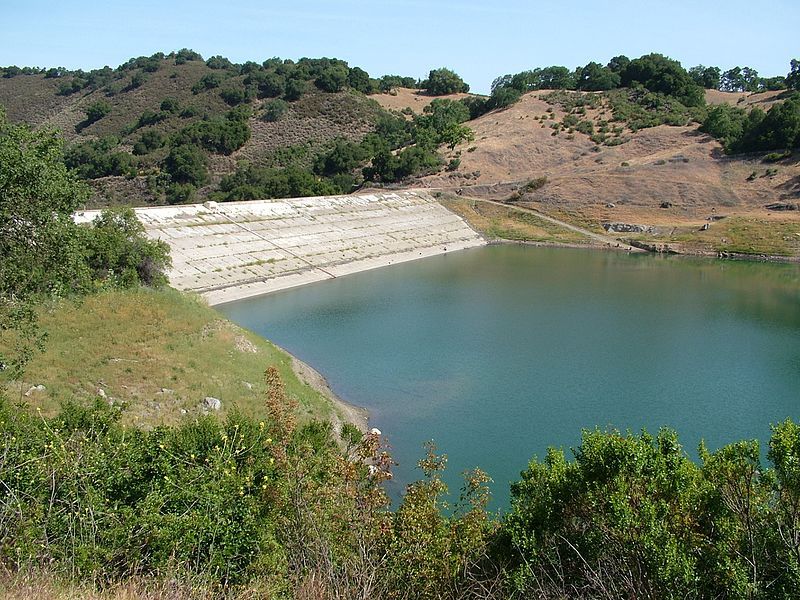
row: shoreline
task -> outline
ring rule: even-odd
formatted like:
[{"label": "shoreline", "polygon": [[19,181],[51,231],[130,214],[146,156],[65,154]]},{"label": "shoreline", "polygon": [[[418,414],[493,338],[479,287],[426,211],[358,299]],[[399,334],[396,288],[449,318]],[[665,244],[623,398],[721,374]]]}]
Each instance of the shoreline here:
[{"label": "shoreline", "polygon": [[251,298],[269,295],[269,294],[310,284],[339,278],[348,275],[460,251],[485,246],[488,242],[476,232],[479,241],[465,240],[452,243],[448,246],[434,246],[414,249],[410,251],[339,263],[325,268],[310,268],[304,271],[290,273],[272,278],[264,279],[256,279],[238,284],[209,290],[194,290],[206,300],[209,306],[215,307]]},{"label": "shoreline", "polygon": [[282,347],[276,346],[291,358],[292,369],[300,381],[311,387],[327,398],[331,402],[333,409],[331,420],[334,426],[340,430],[343,423],[347,422],[353,424],[363,433],[368,433],[369,411],[365,408],[350,403],[338,396],[331,388],[326,378],[309,364],[303,361]]}]

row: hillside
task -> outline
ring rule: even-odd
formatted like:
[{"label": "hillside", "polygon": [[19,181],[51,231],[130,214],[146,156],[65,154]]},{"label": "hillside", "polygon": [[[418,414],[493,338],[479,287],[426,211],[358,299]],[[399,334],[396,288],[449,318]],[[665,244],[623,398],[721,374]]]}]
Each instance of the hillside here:
[{"label": "hillside", "polygon": [[[187,49],[177,53],[132,59],[116,69],[66,73],[55,70],[0,76],[0,100],[10,120],[60,128],[68,144],[66,160],[96,191],[86,208],[114,205],[150,205],[347,194],[369,187],[422,187],[512,203],[598,233],[609,233],[648,249],[677,253],[763,255],[800,258],[800,165],[770,131],[739,142],[705,133],[703,122],[715,111],[726,110],[716,122],[741,133],[745,115],[782,107],[792,92],[769,87],[763,78],[761,92],[705,90],[676,61],[654,54],[601,67],[592,63],[572,73],[560,66],[503,76],[490,97],[470,95],[462,79],[447,69],[434,70],[424,83],[393,75],[376,79],[338,59],[269,60],[238,65],[218,56],[206,60]],[[636,72],[644,66],[663,69],[660,80]],[[471,220],[480,229],[480,215]]]},{"label": "hillside", "polygon": [[341,407],[334,407],[329,398],[307,382],[317,382],[312,372],[273,344],[222,319],[200,299],[171,290],[139,290],[113,291],[91,296],[79,302],[63,301],[46,306],[41,310],[40,324],[48,333],[46,352],[36,355],[28,366],[24,379],[0,385],[0,395],[4,392],[28,407],[39,407],[47,417],[56,414],[64,401],[90,402],[98,397],[123,410],[123,422],[130,425],[154,426],[174,423],[216,411],[205,403],[207,397],[220,399],[220,414],[238,411],[255,419],[266,416],[264,369],[272,364],[278,368],[290,394],[301,403],[298,414],[302,420],[335,418]]},{"label": "hillside", "polygon": [[[686,126],[662,125],[633,131],[620,126],[615,136],[622,142],[617,145],[595,144],[589,135],[551,127],[573,112],[554,102],[549,91],[527,93],[518,103],[470,121],[476,139],[457,146],[451,156],[461,159],[457,170],[422,177],[417,185],[454,191],[466,196],[507,199],[514,194],[515,203],[600,232],[611,223],[638,226],[645,232],[623,232],[623,237],[671,251],[699,253],[734,252],[800,256],[800,211],[767,208],[775,204],[796,207],[800,196],[800,161],[794,156],[774,164],[763,161],[764,154],[726,156],[719,141],[699,131],[697,124]],[[752,105],[776,103],[776,93],[746,94],[709,91],[710,101]],[[606,102],[580,117],[595,124],[610,118],[611,110]],[[547,178],[539,189],[524,188],[532,179]]]},{"label": "hillside", "polygon": [[[347,76],[346,63],[332,59],[303,59],[297,63],[272,59],[263,64],[232,65],[225,59],[203,61],[199,55],[182,59],[174,54],[134,59],[114,70],[106,69],[53,76],[43,73],[0,77],[0,101],[10,122],[25,122],[36,127],[57,127],[70,147],[104,142],[91,157],[92,172],[89,179],[96,192],[90,206],[162,204],[165,186],[158,180],[159,166],[170,153],[170,139],[209,122],[227,123],[235,119],[245,121],[247,133],[224,148],[207,148],[208,178],[197,184],[200,199],[206,196],[224,175],[233,173],[241,160],[253,165],[282,166],[287,160],[307,167],[336,138],[358,141],[375,129],[376,118],[383,112],[377,103],[341,80],[322,90],[317,82],[328,72],[339,68]],[[105,164],[96,154],[125,155],[122,166]],[[86,111],[97,105],[104,106],[102,115],[92,122]],[[189,143],[208,144],[207,135],[202,133]],[[135,146],[145,139],[147,147]],[[270,112],[271,105],[278,105],[275,113]]]}]

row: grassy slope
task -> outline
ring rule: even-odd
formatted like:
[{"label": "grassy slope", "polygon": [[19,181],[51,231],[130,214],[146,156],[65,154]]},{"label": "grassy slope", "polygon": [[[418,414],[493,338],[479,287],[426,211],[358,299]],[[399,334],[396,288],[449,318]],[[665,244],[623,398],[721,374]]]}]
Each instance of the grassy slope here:
[{"label": "grassy slope", "polygon": [[[301,418],[328,418],[333,410],[330,401],[297,378],[292,369],[290,356],[269,342],[228,322],[198,298],[169,289],[161,291],[140,290],[107,292],[88,297],[79,303],[65,300],[42,311],[41,324],[49,335],[46,351],[34,359],[27,370],[24,383],[9,385],[9,395],[48,413],[55,413],[60,402],[72,398],[93,400],[101,389],[116,402],[124,403],[124,422],[150,425],[174,422],[181,418],[183,409],[189,417],[200,413],[206,395],[222,399],[223,411],[235,407],[246,414],[259,417],[265,414],[263,373],[269,365],[277,365],[289,394],[299,400]],[[47,390],[24,395],[29,386],[43,384]]]},{"label": "grassy slope", "polygon": [[552,244],[587,245],[593,243],[591,239],[574,231],[561,227],[529,213],[519,211],[511,206],[507,208],[473,199],[468,199],[448,194],[440,197],[440,203],[466,220],[474,228],[491,240],[506,240]]}]

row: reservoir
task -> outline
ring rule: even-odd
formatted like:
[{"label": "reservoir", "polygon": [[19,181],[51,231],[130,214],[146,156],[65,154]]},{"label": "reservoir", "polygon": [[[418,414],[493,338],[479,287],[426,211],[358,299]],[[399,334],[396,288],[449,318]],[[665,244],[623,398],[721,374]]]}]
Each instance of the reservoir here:
[{"label": "reservoir", "polygon": [[543,458],[548,447],[577,447],[582,429],[657,430],[664,426],[675,429],[687,453],[694,458],[701,439],[712,449],[743,439],[760,439],[765,451],[772,423],[800,417],[800,266],[726,261],[505,245],[471,249],[339,278],[218,307],[231,320],[262,335],[306,361],[326,376],[333,390],[345,400],[370,410],[370,424],[387,435],[397,465],[391,491],[396,497],[407,483],[422,476],[415,463],[423,456],[423,443],[432,439],[449,460],[445,479],[456,499],[463,471],[480,465],[493,479],[494,508],[507,507],[510,484],[533,456]]}]

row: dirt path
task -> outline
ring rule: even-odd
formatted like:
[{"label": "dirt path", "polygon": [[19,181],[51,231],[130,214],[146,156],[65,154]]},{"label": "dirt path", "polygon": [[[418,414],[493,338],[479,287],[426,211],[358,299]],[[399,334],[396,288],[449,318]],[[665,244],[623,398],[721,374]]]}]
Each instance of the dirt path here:
[{"label": "dirt path", "polygon": [[534,209],[516,206],[492,200],[473,198],[462,196],[462,198],[495,205],[534,215],[538,218],[593,239],[602,245],[621,250],[631,252],[648,252],[646,251],[624,243],[613,237],[595,233],[586,229],[576,226],[554,218],[540,212]]}]

